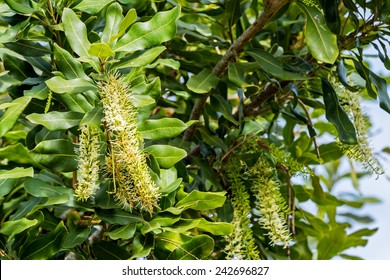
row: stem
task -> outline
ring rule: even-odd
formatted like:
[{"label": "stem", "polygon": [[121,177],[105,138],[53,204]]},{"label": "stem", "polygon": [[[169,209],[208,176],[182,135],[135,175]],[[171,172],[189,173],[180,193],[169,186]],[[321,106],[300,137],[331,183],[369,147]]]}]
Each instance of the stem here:
[{"label": "stem", "polygon": [[[264,27],[277,12],[292,0],[280,0],[278,1],[269,1],[269,4],[265,8],[263,12],[249,28],[245,30],[243,34],[234,42],[215,66],[213,69],[213,73],[220,78],[226,70],[229,62],[233,60],[236,56],[251,39],[260,31],[264,28]],[[206,103],[209,96],[210,96],[211,92],[209,92],[202,98],[197,100],[193,107],[190,118],[190,120],[198,120],[202,114],[203,108]],[[197,126],[193,125],[188,128],[183,136],[183,140],[187,141],[191,140],[196,130]]]}]

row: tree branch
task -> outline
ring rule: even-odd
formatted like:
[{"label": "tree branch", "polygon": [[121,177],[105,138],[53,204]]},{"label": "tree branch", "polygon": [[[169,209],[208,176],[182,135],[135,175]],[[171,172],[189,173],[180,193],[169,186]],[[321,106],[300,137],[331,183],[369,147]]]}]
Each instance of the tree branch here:
[{"label": "tree branch", "polygon": [[[213,73],[219,77],[223,75],[227,68],[229,62],[233,60],[236,56],[251,39],[260,31],[264,28],[264,27],[277,12],[292,0],[269,0],[263,12],[249,28],[245,30],[243,34],[233,43],[213,69]],[[191,113],[190,120],[198,120],[202,114],[203,108],[207,100],[211,93],[211,91],[202,98],[197,100],[193,108]],[[187,141],[191,140],[196,130],[197,126],[193,125],[188,128],[183,136],[183,140]]]}]

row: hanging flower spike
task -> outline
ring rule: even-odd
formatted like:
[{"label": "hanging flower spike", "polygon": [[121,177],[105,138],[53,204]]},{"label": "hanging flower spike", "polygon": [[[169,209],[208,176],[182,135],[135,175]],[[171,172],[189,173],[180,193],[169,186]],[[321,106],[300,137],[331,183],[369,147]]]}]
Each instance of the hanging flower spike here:
[{"label": "hanging flower spike", "polygon": [[124,79],[117,74],[109,74],[106,80],[100,84],[100,91],[104,113],[104,121],[107,131],[110,152],[106,159],[108,171],[113,175],[114,184],[117,184],[114,191],[115,197],[123,208],[131,211],[134,207],[143,211],[147,211],[152,214],[154,207],[157,207],[160,195],[156,186],[150,175],[146,161],[146,157],[142,150],[143,139],[138,130],[136,121],[137,113],[137,109],[134,105],[131,96],[131,91]]},{"label": "hanging flower spike", "polygon": [[79,201],[83,201],[87,200],[95,195],[98,188],[99,172],[99,136],[97,130],[87,125],[83,125],[80,129],[81,133],[79,137],[79,147],[77,151],[79,158],[79,162],[78,167],[79,179],[75,191],[75,195]]},{"label": "hanging flower spike", "polygon": [[240,174],[242,169],[246,164],[233,158],[226,164],[226,174],[229,182],[232,195],[233,217],[232,223],[234,227],[234,229],[232,233],[225,237],[225,239],[228,243],[225,248],[226,256],[227,259],[252,260],[256,260],[260,259],[258,250],[256,246],[252,231],[250,227],[250,197],[243,182],[240,178]]},{"label": "hanging flower spike", "polygon": [[260,157],[256,164],[248,171],[248,175],[253,179],[252,191],[256,197],[256,209],[260,214],[259,224],[268,231],[267,235],[269,236],[271,245],[283,245],[285,249],[291,241],[291,237],[288,228],[285,217],[288,212],[288,208],[279,190],[279,183],[275,177],[275,170],[265,158]]}]

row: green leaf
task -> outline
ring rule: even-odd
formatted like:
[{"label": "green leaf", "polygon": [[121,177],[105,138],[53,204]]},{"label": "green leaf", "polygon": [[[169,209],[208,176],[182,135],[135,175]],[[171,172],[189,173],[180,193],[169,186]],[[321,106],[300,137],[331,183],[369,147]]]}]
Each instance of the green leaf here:
[{"label": "green leaf", "polygon": [[202,192],[195,190],[187,195],[176,204],[176,208],[186,209],[203,210],[208,210],[215,209],[221,207],[224,203],[226,199],[225,192]]},{"label": "green leaf", "polygon": [[79,4],[74,7],[74,9],[82,11],[93,15],[99,13],[105,6],[114,1],[115,0],[82,0]]},{"label": "green leaf", "polygon": [[4,0],[11,9],[19,13],[24,14],[31,14],[37,11],[33,8],[30,5],[30,1],[28,0]]},{"label": "green leaf", "polygon": [[227,120],[236,125],[240,124],[235,120],[232,113],[233,112],[233,108],[231,104],[222,96],[218,94],[212,94],[210,98],[211,98],[211,104],[212,108],[218,112],[222,113],[222,114]]},{"label": "green leaf", "polygon": [[110,210],[97,209],[96,212],[99,218],[103,220],[103,221],[111,224],[126,225],[143,221],[143,220],[142,216],[134,214],[129,213],[119,209],[108,209]]},{"label": "green leaf", "polygon": [[8,221],[3,223],[1,229],[0,228],[0,233],[9,236],[11,236],[22,232],[38,223],[38,220],[34,219],[35,220],[30,220],[26,218],[21,218],[21,219],[13,221]]},{"label": "green leaf", "polygon": [[111,56],[112,56],[115,54],[107,44],[103,43],[95,43],[91,44],[89,51],[88,51],[90,55],[92,55],[96,56],[100,58],[105,58]]},{"label": "green leaf", "polygon": [[221,148],[223,151],[227,152],[228,150],[228,148],[224,141],[216,135],[212,135],[206,128],[202,127],[201,127],[197,129],[200,133],[202,137],[202,141],[203,141],[209,145],[215,147]]},{"label": "green leaf", "polygon": [[180,15],[180,6],[177,6],[169,11],[159,12],[150,20],[146,22],[142,22],[134,24],[126,34],[114,45],[113,50],[116,52],[120,51],[123,52],[133,52],[137,50],[147,49],[147,48],[158,45],[169,40],[173,38],[176,33],[176,22]]},{"label": "green leaf", "polygon": [[72,94],[65,92],[66,93],[59,94],[57,97],[68,109],[70,111],[82,113],[89,112],[93,109],[93,107],[88,101],[84,94]]},{"label": "green leaf", "polygon": [[12,191],[16,186],[18,180],[16,179],[3,179],[5,180],[0,180],[0,198],[4,197],[6,195]]},{"label": "green leaf", "polygon": [[137,224],[135,223],[133,223],[128,225],[120,227],[112,231],[106,232],[105,231],[105,235],[114,240],[121,239],[129,239],[133,237],[136,230]]},{"label": "green leaf", "polygon": [[36,197],[44,197],[53,198],[58,197],[62,195],[66,194],[69,196],[73,194],[72,189],[64,187],[65,186],[54,186],[44,182],[38,179],[32,178],[33,179],[28,179],[24,184],[24,188],[26,192]]},{"label": "green leaf", "polygon": [[80,126],[85,125],[90,125],[94,126],[99,127],[101,123],[104,116],[102,107],[96,107],[92,109],[92,110],[85,114],[85,115],[81,121],[80,124]]},{"label": "green leaf", "polygon": [[198,235],[193,238],[189,241],[183,244],[179,245],[176,249],[172,251],[168,257],[168,259],[175,260],[190,260],[205,259],[213,252],[214,244],[214,240],[210,237],[206,235]]},{"label": "green leaf", "polygon": [[181,134],[188,127],[185,123],[180,120],[176,118],[161,118],[163,119],[152,120],[148,120],[142,123],[139,127],[139,129],[144,139],[148,139],[157,140],[155,139],[171,138],[175,137]]},{"label": "green leaf", "polygon": [[59,71],[64,74],[67,79],[84,78],[82,79],[90,80],[90,78],[86,75],[80,62],[75,58],[66,50],[60,47],[56,44],[54,42],[54,60],[56,64]]},{"label": "green leaf", "polygon": [[35,166],[40,166],[33,159],[29,153],[28,149],[20,143],[18,143],[18,144],[5,146],[0,148],[0,158],[5,158],[11,161],[21,164],[32,164]]},{"label": "green leaf", "polygon": [[19,204],[19,207],[15,213],[10,216],[10,220],[18,220],[24,217],[25,217],[35,211],[37,205],[41,204],[42,200],[41,198],[33,197],[26,201]]},{"label": "green leaf", "polygon": [[285,70],[280,62],[271,54],[265,51],[261,50],[257,50],[247,51],[247,53],[255,59],[261,69],[277,78],[284,80],[303,80],[307,79],[307,78],[299,74],[295,73]]},{"label": "green leaf", "polygon": [[[65,34],[68,41],[73,51],[81,57],[88,57],[89,55],[88,51],[90,47],[90,43],[88,39],[87,33],[87,29],[85,25],[71,8],[64,8],[62,16],[62,20]],[[94,4],[95,8],[98,5]],[[84,1],[79,4],[81,4],[86,1]]]},{"label": "green leaf", "polygon": [[305,14],[306,18],[306,23],[304,31],[305,36],[309,50],[313,57],[323,62],[332,64],[335,63],[339,53],[337,42],[337,36],[330,31],[326,24],[324,16],[320,10],[314,5],[312,6],[297,2],[299,9]]},{"label": "green leaf", "polygon": [[322,89],[326,112],[326,118],[336,127],[340,141],[347,144],[357,144],[357,138],[355,128],[353,124],[350,120],[347,114],[344,110],[340,104],[336,93],[329,81],[322,78]]},{"label": "green leaf", "polygon": [[114,69],[130,68],[137,67],[142,67],[147,65],[151,63],[165,50],[166,50],[166,47],[162,46],[158,46],[147,50],[145,51],[138,51],[122,60],[118,63],[113,66]]},{"label": "green leaf", "polygon": [[377,88],[379,101],[380,107],[381,108],[385,111],[390,114],[390,99],[387,90],[387,84],[386,80],[380,77],[371,71],[370,72],[369,76],[370,74],[371,81],[375,86]]},{"label": "green leaf", "polygon": [[187,152],[185,150],[175,147],[168,145],[152,145],[154,146],[150,146],[144,150],[147,154],[148,153],[152,154],[162,168],[166,168],[168,169],[187,156]]},{"label": "green leaf", "polygon": [[65,238],[63,244],[63,248],[72,248],[80,244],[86,240],[87,240],[93,228],[89,227],[84,229],[82,228],[76,228],[72,229],[69,233]]},{"label": "green leaf", "polygon": [[200,72],[189,79],[186,85],[190,90],[196,93],[200,93],[200,94],[209,92],[209,91],[217,85],[219,81],[219,78],[209,69],[205,68]]},{"label": "green leaf", "polygon": [[226,0],[225,3],[225,11],[227,19],[228,19],[229,27],[232,27],[240,17],[242,13],[241,9],[240,0]]},{"label": "green leaf", "polygon": [[136,10],[133,8],[129,10],[124,18],[120,23],[119,29],[118,33],[113,37],[116,38],[120,37],[126,32],[127,28],[135,22],[137,18]]},{"label": "green leaf", "polygon": [[31,114],[26,117],[29,121],[33,123],[38,124],[45,126],[49,130],[53,131],[56,130],[65,130],[75,126],[78,126],[82,119],[84,115],[83,113],[75,112],[61,112],[54,111],[44,114],[39,114],[35,113]]},{"label": "green leaf", "polygon": [[115,35],[119,32],[120,26],[124,18],[122,12],[123,12],[122,7],[119,3],[112,3],[108,8],[106,14],[106,21],[104,29],[101,38],[101,42],[106,44],[110,44],[114,39],[114,35]]},{"label": "green leaf", "polygon": [[77,78],[69,80],[63,79],[63,78],[59,76],[55,76],[45,81],[46,85],[48,86],[51,91],[58,93],[64,93],[66,92],[75,94],[78,93],[84,92],[90,90],[96,91],[96,86],[92,83],[88,81],[83,78]]},{"label": "green leaf", "polygon": [[131,254],[126,250],[115,243],[111,241],[106,241],[104,240],[93,244],[92,247],[93,252],[96,258],[100,260],[125,260],[130,258]]},{"label": "green leaf", "polygon": [[9,55],[7,54],[3,54],[3,60],[4,66],[6,70],[9,70],[9,75],[19,81],[23,81],[30,77],[32,77],[36,76],[34,71],[31,65],[25,61]]},{"label": "green leaf", "polygon": [[34,169],[31,167],[27,168],[17,167],[11,170],[0,170],[0,180],[15,178],[29,177],[33,177],[34,175]]},{"label": "green leaf", "polygon": [[66,233],[66,228],[62,220],[58,225],[54,231],[42,237],[37,239],[28,245],[21,255],[21,259],[30,260],[47,260],[59,251],[61,250],[62,241]]},{"label": "green leaf", "polygon": [[21,55],[25,56],[38,57],[43,56],[50,53],[50,50],[38,43],[31,40],[19,40],[15,42],[4,43],[5,46],[10,49]]},{"label": "green leaf", "polygon": [[0,119],[0,137],[4,136],[4,134],[11,130],[20,117],[24,110],[30,102],[32,98],[32,97],[28,96],[24,96],[16,99],[11,102],[10,105],[7,110],[4,114]]},{"label": "green leaf", "polygon": [[66,172],[73,171],[77,169],[78,157],[74,151],[74,147],[73,143],[64,139],[58,139],[54,140],[49,140],[40,142],[29,154],[34,161],[45,166],[54,170],[62,172]]}]

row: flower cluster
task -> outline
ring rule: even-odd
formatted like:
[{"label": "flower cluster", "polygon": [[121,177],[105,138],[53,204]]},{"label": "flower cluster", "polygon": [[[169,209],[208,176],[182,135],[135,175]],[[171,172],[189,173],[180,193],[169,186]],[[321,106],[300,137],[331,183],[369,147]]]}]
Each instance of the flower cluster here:
[{"label": "flower cluster", "polygon": [[364,169],[369,170],[371,174],[381,175],[383,171],[376,158],[372,151],[367,135],[369,126],[367,117],[364,114],[360,102],[359,93],[347,90],[344,86],[340,85],[337,87],[335,86],[338,90],[338,94],[345,110],[348,114],[354,125],[356,129],[357,139],[357,145],[350,145],[339,143],[340,146],[344,154],[348,157],[358,162],[362,163]]},{"label": "flower cluster", "polygon": [[258,251],[254,240],[252,231],[250,227],[250,215],[251,217],[250,197],[242,180],[240,180],[240,172],[245,164],[241,162],[241,164],[234,160],[230,160],[226,166],[226,175],[229,182],[232,196],[233,216],[232,222],[234,229],[232,233],[225,237],[227,244],[225,248],[225,251],[227,255],[226,259],[244,259],[253,260],[260,259]]},{"label": "flower cluster", "polygon": [[83,125],[80,129],[79,143],[79,147],[77,151],[79,158],[79,162],[78,166],[79,176],[78,182],[75,191],[75,195],[79,200],[84,201],[94,196],[99,186],[98,184],[99,176],[99,152],[100,148],[99,143],[99,135],[97,129],[92,127],[88,125]]},{"label": "flower cluster", "polygon": [[106,127],[109,146],[109,153],[106,158],[107,169],[113,176],[115,187],[115,197],[122,206],[126,209],[131,210],[135,208],[152,213],[155,206],[157,206],[160,194],[149,172],[142,146],[143,140],[138,130],[136,121],[137,109],[134,105],[131,96],[131,91],[127,83],[119,76],[115,74],[110,74],[104,82],[101,82],[99,87],[104,113],[104,123]]},{"label": "flower cluster", "polygon": [[288,212],[288,208],[279,190],[279,184],[280,184],[275,175],[275,170],[267,160],[265,157],[260,157],[256,163],[247,173],[252,179],[252,191],[256,198],[256,210],[259,212],[260,216],[259,222],[262,227],[268,231],[267,235],[269,236],[271,245],[282,245],[286,247],[290,244],[291,238],[286,221],[286,215]]}]

